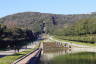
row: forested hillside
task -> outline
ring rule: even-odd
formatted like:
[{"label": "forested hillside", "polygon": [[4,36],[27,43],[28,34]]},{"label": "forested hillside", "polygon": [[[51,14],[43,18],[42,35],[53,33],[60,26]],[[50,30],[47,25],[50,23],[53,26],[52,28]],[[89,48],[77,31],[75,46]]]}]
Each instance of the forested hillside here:
[{"label": "forested hillside", "polygon": [[0,23],[5,25],[8,29],[9,28],[16,26],[21,28],[24,29],[30,30],[34,32],[40,32],[42,28],[42,24],[44,23],[46,28],[46,33],[53,35],[55,35],[59,37],[60,38],[68,40],[80,41],[85,42],[92,42],[92,43],[96,42],[96,14],[92,13],[93,14],[76,14],[71,15],[55,14],[44,13],[34,12],[26,12],[22,13],[19,13],[11,15],[9,15],[0,19]]},{"label": "forested hillside", "polygon": [[96,41],[96,17],[91,17],[89,18],[80,20],[77,22],[76,22],[73,24],[69,26],[65,27],[61,29],[57,29],[57,31],[53,33],[55,35],[62,39],[76,41],[84,42],[95,43]]},{"label": "forested hillside", "polygon": [[[89,16],[93,16],[89,14],[85,14],[71,15],[65,15],[61,14],[63,15],[57,14],[50,14],[46,13],[32,12],[25,12],[23,13],[19,13],[11,15],[9,15],[0,19],[0,23],[2,24],[2,23],[6,25],[8,25],[8,27],[12,26],[12,24],[14,24],[22,28],[27,28],[32,30],[36,32],[39,31],[40,31],[40,23],[41,25],[43,21],[44,23],[45,21],[47,28],[54,27],[53,25],[56,24],[56,26],[60,28],[61,27],[64,25],[72,24],[73,23],[81,19],[91,17]],[[11,24],[11,25],[8,24],[12,23]]]}]

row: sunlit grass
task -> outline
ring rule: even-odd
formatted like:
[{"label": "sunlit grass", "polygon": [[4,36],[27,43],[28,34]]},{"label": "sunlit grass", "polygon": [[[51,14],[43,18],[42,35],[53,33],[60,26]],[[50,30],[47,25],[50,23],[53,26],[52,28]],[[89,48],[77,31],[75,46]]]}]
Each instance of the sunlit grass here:
[{"label": "sunlit grass", "polygon": [[0,64],[11,64],[13,62],[26,54],[31,52],[35,49],[37,49],[35,48],[33,49],[29,49],[25,51],[13,54],[13,55],[2,57],[4,58],[0,58]]},{"label": "sunlit grass", "polygon": [[89,43],[83,42],[79,42],[66,40],[62,39],[57,36],[55,36],[52,38],[63,42],[68,42],[81,45],[85,45],[92,46],[96,46],[96,44]]}]

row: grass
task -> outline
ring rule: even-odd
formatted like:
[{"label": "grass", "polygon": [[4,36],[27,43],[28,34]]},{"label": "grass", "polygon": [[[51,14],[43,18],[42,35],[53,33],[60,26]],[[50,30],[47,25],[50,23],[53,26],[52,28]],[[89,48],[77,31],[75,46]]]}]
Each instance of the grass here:
[{"label": "grass", "polygon": [[63,42],[68,42],[81,45],[85,45],[92,46],[96,46],[96,44],[94,44],[83,42],[79,42],[66,40],[61,39],[57,36],[52,37],[57,40],[59,40]]},{"label": "grass", "polygon": [[77,42],[73,41],[63,40],[65,41],[76,44],[83,45],[94,46],[96,46],[96,44],[94,44],[83,42]]},{"label": "grass", "polygon": [[31,52],[35,49],[37,49],[35,48],[33,49],[29,49],[25,51],[21,52],[8,56],[6,56],[2,58],[0,58],[0,64],[11,64],[13,62],[26,54]]},{"label": "grass", "polygon": [[73,54],[63,55],[55,57],[51,62],[51,64],[96,64],[96,53],[88,52],[80,52],[82,53],[77,53]]}]

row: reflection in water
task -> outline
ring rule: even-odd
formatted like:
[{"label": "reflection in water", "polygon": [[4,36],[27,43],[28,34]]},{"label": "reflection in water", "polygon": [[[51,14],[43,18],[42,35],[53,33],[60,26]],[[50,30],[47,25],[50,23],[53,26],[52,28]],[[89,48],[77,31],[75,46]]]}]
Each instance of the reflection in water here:
[{"label": "reflection in water", "polygon": [[[55,57],[59,57],[58,60],[61,61],[62,63],[63,64],[63,61],[67,63],[69,62],[72,61],[72,62],[76,62],[76,60],[77,60],[77,63],[75,63],[76,64],[80,63],[82,60],[84,63],[83,64],[87,62],[89,62],[89,59],[88,59],[89,57],[87,56],[85,57],[86,54],[89,54],[90,58],[92,58],[90,59],[91,62],[91,59],[92,59],[92,61],[93,61],[93,59],[94,57],[93,57],[93,54],[90,53],[90,54],[88,52],[96,52],[95,50],[95,48],[92,48],[91,49],[86,47],[83,47],[81,48],[81,47],[79,48],[79,47],[73,47],[74,46],[70,47],[70,45],[68,46],[69,45],[65,46],[65,44],[64,45],[59,43],[51,43],[49,42],[49,43],[43,43],[43,45],[42,45],[43,47],[42,48],[43,48],[42,54],[40,60],[41,60],[40,64],[52,64],[52,62],[55,59]],[[87,53],[85,53],[85,56],[84,53],[83,53],[82,54],[80,53],[80,55],[79,54],[77,54],[77,56],[75,56],[74,54],[72,55],[72,53],[78,53],[78,52],[87,52]],[[65,54],[69,54],[66,61],[64,61],[64,59],[66,59],[66,57],[65,56],[67,56]],[[75,60],[73,61],[73,57]],[[96,64],[96,62],[94,60],[95,64]],[[61,64],[61,63],[57,63],[57,64]],[[74,64],[74,63],[70,63],[70,64]],[[55,63],[57,60],[54,61]],[[68,61],[68,58],[69,58],[69,61]],[[72,56],[70,57],[70,55]],[[63,56],[62,58],[61,56]],[[84,58],[82,59],[82,57]],[[63,60],[61,60],[63,58]],[[79,59],[77,60],[77,58]],[[71,60],[70,60],[71,57]],[[85,60],[87,60],[85,61]],[[88,58],[87,57],[88,57]],[[56,58],[57,59],[57,58]],[[60,59],[61,58],[61,59]],[[87,58],[87,59],[86,59]],[[68,61],[68,62],[67,62]],[[93,62],[92,62],[93,63]],[[88,63],[87,63],[88,64]],[[89,64],[90,64],[90,63]]]},{"label": "reflection in water", "polygon": [[40,61],[41,59],[41,64],[50,64],[50,62],[54,57],[62,55],[71,53],[71,49],[70,49],[58,48],[60,49],[55,49],[43,50],[43,51]]}]

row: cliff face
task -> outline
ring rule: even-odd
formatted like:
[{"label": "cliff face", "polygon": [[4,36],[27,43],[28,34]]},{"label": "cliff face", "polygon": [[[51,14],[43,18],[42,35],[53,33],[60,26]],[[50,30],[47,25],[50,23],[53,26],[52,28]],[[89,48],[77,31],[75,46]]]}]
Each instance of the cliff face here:
[{"label": "cliff face", "polygon": [[32,12],[22,12],[24,13],[19,13],[11,15],[9,15],[0,19],[0,23],[3,24],[7,25],[8,27],[12,26],[10,27],[14,26],[18,26],[18,27],[30,29],[34,31],[39,31],[40,30],[40,26],[44,21],[46,24],[47,28],[52,28],[54,24],[55,25],[58,27],[63,27],[67,25],[71,24],[81,19],[87,18],[93,15],[91,14],[84,14],[70,15],[65,15],[61,14],[63,15],[57,14],[52,14],[46,13]]}]

